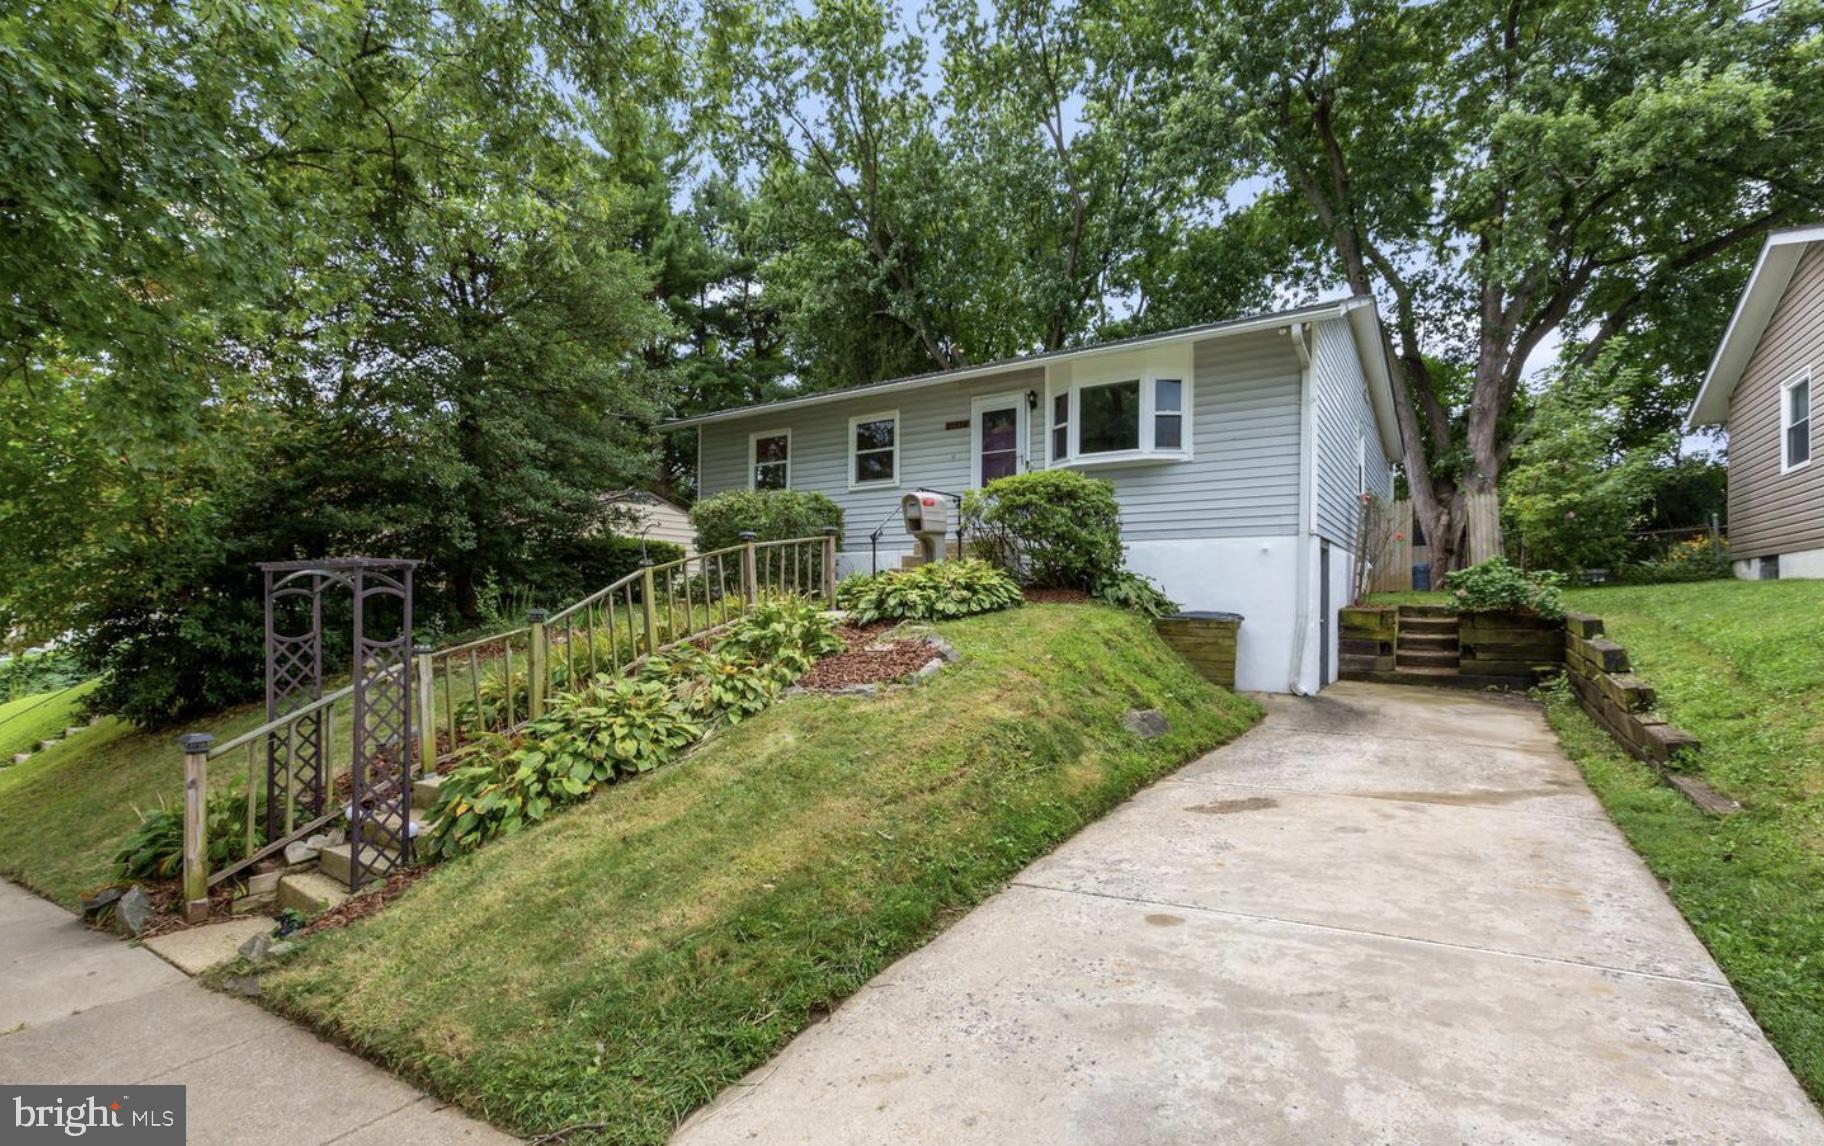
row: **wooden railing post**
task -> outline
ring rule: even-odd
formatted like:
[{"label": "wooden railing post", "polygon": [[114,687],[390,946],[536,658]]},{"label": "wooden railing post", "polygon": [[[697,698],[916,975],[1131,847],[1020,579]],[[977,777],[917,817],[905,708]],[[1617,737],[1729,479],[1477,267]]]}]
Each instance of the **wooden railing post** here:
[{"label": "wooden railing post", "polygon": [[822,552],[823,580],[823,596],[829,605],[834,606],[836,597],[836,555],[837,529],[833,526],[827,526],[823,528],[824,539]]},{"label": "wooden railing post", "polygon": [[743,543],[742,562],[742,579],[745,607],[750,608],[756,603],[758,595],[757,551],[756,547],[757,533],[750,531],[743,531],[739,535]]},{"label": "wooden railing post", "polygon": [[[437,756],[435,687],[432,648],[428,646],[417,646],[413,651],[416,668],[416,692],[419,747],[419,774],[428,777],[435,773]],[[509,678],[508,688],[510,700],[511,683]]]},{"label": "wooden railing post", "polygon": [[646,640],[646,653],[651,654],[658,650],[658,637],[655,601],[655,582],[652,563],[648,560],[643,563],[641,579],[641,590],[643,623]]},{"label": "wooden railing post", "polygon": [[[184,790],[183,874],[184,917],[188,923],[203,923],[209,916],[207,842],[206,837],[207,760],[214,738],[207,734],[183,734],[179,742],[184,754],[185,783]],[[250,803],[258,797],[250,790],[247,795]]]},{"label": "wooden railing post", "polygon": [[[528,610],[527,619],[530,628],[529,649],[529,717],[536,720],[544,714],[547,685],[548,648],[545,622],[547,614],[543,609]],[[509,696],[512,686],[509,681]]]}]

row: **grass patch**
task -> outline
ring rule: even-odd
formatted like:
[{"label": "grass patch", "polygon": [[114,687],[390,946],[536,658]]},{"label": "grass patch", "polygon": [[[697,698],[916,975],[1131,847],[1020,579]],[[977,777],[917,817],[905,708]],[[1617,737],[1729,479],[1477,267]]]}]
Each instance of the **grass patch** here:
[{"label": "grass patch", "polygon": [[0,763],[10,760],[15,754],[32,750],[39,742],[53,737],[83,720],[83,701],[97,683],[90,681],[54,691],[16,698],[0,706]]},{"label": "grass patch", "polygon": [[1566,607],[1603,617],[1609,634],[1628,649],[1635,669],[1658,689],[1660,709],[1668,720],[1698,736],[1704,745],[1695,765],[1709,784],[1744,803],[1744,812],[1724,820],[1706,816],[1622,751],[1565,695],[1548,704],[1548,717],[1610,814],[1661,881],[1814,1100],[1824,1101],[1824,582],[1718,582],[1566,591]]},{"label": "grass patch", "polygon": [[[926,684],[875,698],[798,696],[728,731],[679,764],[620,786],[538,828],[442,866],[382,914],[345,931],[322,933],[264,982],[267,1000],[497,1124],[533,1134],[580,1122],[606,1123],[589,1141],[660,1142],[689,1112],[769,1057],[806,1025],[1038,857],[1150,781],[1249,727],[1261,714],[1254,703],[1210,687],[1158,641],[1143,618],[1101,607],[1038,605],[938,626],[965,659]],[[1161,708],[1173,726],[1166,737],[1141,742],[1120,726],[1127,708]]]},{"label": "grass patch", "polygon": [[1455,595],[1439,590],[1428,591],[1410,590],[1373,593],[1367,596],[1364,603],[1371,606],[1430,605],[1440,606],[1453,604]]}]

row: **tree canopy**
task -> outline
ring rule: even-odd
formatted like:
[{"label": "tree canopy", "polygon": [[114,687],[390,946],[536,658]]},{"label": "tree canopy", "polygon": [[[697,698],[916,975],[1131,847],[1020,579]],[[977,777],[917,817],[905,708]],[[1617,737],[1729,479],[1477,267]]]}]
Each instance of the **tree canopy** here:
[{"label": "tree canopy", "polygon": [[1762,233],[1819,214],[1824,190],[1819,0],[1529,3],[1239,0],[1229,2],[812,0],[804,5],[376,0],[362,4],[19,3],[0,15],[0,630],[11,644],[68,638],[112,678],[108,699],[156,721],[232,699],[254,679],[253,561],[362,550],[422,557],[431,625],[473,625],[502,582],[538,590],[541,553],[616,525],[600,494],[634,484],[689,497],[693,443],[654,433],[664,417],[1205,321],[1348,290],[1378,298],[1398,379],[1405,476],[1441,566],[1458,559],[1462,496],[1526,467],[1509,520],[1536,522],[1569,495],[1548,466],[1576,458],[1581,481],[1644,514],[1637,486],[1674,475],[1704,501],[1714,480],[1682,473],[1674,430]]}]

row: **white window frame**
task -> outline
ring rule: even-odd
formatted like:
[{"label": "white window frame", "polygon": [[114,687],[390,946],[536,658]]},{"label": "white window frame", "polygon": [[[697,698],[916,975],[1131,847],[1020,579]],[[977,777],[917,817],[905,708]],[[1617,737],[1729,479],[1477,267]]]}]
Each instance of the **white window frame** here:
[{"label": "white window frame", "polygon": [[758,464],[757,453],[757,441],[763,439],[781,437],[786,439],[787,458],[785,462],[786,474],[786,489],[792,489],[792,470],[794,454],[794,447],[791,428],[780,428],[750,433],[748,437],[747,470],[747,488],[751,491],[758,491],[756,472]]},{"label": "white window frame", "polygon": [[1030,426],[1025,391],[975,397],[971,403],[970,432],[971,439],[970,488],[979,489],[983,485],[981,469],[982,441],[982,415],[984,411],[1013,407],[1016,411],[1016,473],[1025,472],[1029,465],[1030,443]]},{"label": "white window frame", "polygon": [[1357,498],[1359,499],[1368,493],[1366,478],[1366,462],[1365,431],[1358,426],[1356,455],[1357,469]]},{"label": "white window frame", "polygon": [[[1779,445],[1782,474],[1798,471],[1809,466],[1816,453],[1815,436],[1812,432],[1813,414],[1816,398],[1811,371],[1809,367],[1796,374],[1780,387],[1778,394],[1779,406]],[[1790,462],[1789,441],[1789,431],[1799,422],[1791,418],[1791,392],[1802,384],[1807,386],[1807,398],[1805,422],[1808,451],[1806,460],[1796,463]]]},{"label": "white window frame", "polygon": [[[903,447],[903,426],[898,409],[851,417],[848,422],[846,456],[848,490],[857,490],[896,488],[900,485],[900,464]],[[856,446],[856,429],[860,424],[890,420],[894,423],[893,456],[893,475],[891,479],[881,479],[859,482],[856,477],[856,463],[859,452]]]},{"label": "white window frame", "polygon": [[[1076,373],[1066,382],[1047,379],[1045,410],[1045,454],[1047,467],[1084,467],[1140,463],[1190,461],[1193,457],[1195,395],[1194,371],[1187,364],[1148,364],[1142,368]],[[1082,390],[1137,380],[1140,384],[1140,424],[1138,448],[1083,454],[1080,449],[1081,395]],[[1156,384],[1163,379],[1180,383],[1180,448],[1155,448],[1156,418]],[[1054,416],[1053,407],[1055,397],[1068,392],[1067,454],[1058,458],[1053,445]]]}]

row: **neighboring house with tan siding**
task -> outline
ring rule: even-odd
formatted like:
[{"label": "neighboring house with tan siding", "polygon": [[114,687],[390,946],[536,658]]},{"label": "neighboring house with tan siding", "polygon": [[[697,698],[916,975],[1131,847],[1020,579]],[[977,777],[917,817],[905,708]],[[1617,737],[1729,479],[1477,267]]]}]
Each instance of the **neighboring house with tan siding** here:
[{"label": "neighboring house with tan siding", "polygon": [[[1109,480],[1118,499],[1128,563],[1189,609],[1240,613],[1236,683],[1245,690],[1314,692],[1337,676],[1336,611],[1347,603],[1363,492],[1389,499],[1400,443],[1378,315],[1370,298],[1357,297],[1152,335],[818,393],[678,420],[667,427],[697,429],[700,496],[731,489],[785,488],[821,491],[844,512],[843,575],[894,568],[913,545],[898,523],[900,497],[919,488],[958,495],[1002,475],[1067,467]],[[891,523],[875,555],[868,538],[883,520]]]},{"label": "neighboring house with tan siding", "polygon": [[1776,232],[1767,238],[1685,424],[1687,429],[1724,424],[1728,432],[1728,534],[1736,575],[1744,579],[1824,578],[1824,464],[1816,456],[1824,444],[1824,404],[1818,389],[1824,385],[1824,224]]},{"label": "neighboring house with tan siding", "polygon": [[646,490],[628,489],[603,495],[602,501],[625,510],[627,522],[616,527],[615,532],[635,536],[643,536],[680,545],[688,555],[694,553],[694,529],[687,511],[669,500]]}]

